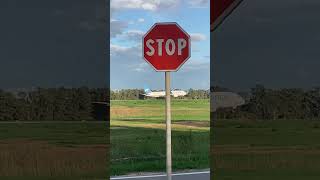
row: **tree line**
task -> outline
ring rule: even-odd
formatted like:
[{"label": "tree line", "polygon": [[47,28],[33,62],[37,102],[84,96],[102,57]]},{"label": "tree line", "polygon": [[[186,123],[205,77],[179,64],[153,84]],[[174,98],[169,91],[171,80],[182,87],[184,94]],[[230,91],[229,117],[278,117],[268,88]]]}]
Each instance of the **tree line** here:
[{"label": "tree line", "polygon": [[86,87],[76,88],[65,88],[37,88],[36,90],[30,91],[11,92],[0,90],[0,121],[9,121],[13,120],[24,121],[53,121],[76,120],[93,120],[93,107],[92,103],[96,101],[102,102],[107,102],[109,99],[109,89],[105,88],[90,89]]},{"label": "tree line", "polygon": [[[111,100],[136,100],[143,99],[147,98],[142,94],[145,94],[143,89],[124,89],[120,90],[111,90],[110,95]],[[210,97],[210,92],[209,90],[193,89],[189,89],[187,95],[182,97],[176,97],[179,99],[209,99]]]},{"label": "tree line", "polygon": [[217,110],[216,114],[218,118],[227,119],[255,119],[266,120],[289,119],[320,119],[320,88],[314,88],[307,90],[296,88],[272,89],[268,89],[261,85],[257,85],[256,87],[252,88],[250,94],[250,98],[246,104],[235,109],[231,108],[225,108]]},{"label": "tree line", "polygon": [[[75,120],[91,120],[94,118],[93,113],[93,102],[108,102],[110,97],[113,100],[119,100],[140,99],[144,91],[141,89],[126,89],[118,91],[111,91],[106,88],[89,88],[85,87],[77,88],[62,88],[38,88],[35,90],[29,91],[11,92],[0,90],[0,121],[8,121],[12,120],[27,121],[43,121],[47,120],[52,121]],[[269,89],[261,85],[258,85],[249,91],[249,98],[246,104],[238,107],[236,109],[228,108],[218,109],[216,114],[218,118],[227,119],[258,119],[265,120],[288,119],[320,119],[320,88],[314,88],[307,90],[297,88]],[[187,95],[179,98],[188,99],[208,99],[210,96],[210,90],[199,90],[189,89]],[[214,91],[218,91],[216,88]]]}]

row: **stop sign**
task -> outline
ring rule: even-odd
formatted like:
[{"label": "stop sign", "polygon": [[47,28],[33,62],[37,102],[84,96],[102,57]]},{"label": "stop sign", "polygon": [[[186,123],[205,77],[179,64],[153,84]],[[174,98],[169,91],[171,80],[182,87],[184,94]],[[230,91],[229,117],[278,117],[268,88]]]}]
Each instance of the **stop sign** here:
[{"label": "stop sign", "polygon": [[190,49],[191,45],[190,40],[190,36],[176,23],[155,23],[151,28],[143,37],[143,44],[142,48],[143,54],[144,59],[157,71],[176,71],[189,59],[191,51]]}]

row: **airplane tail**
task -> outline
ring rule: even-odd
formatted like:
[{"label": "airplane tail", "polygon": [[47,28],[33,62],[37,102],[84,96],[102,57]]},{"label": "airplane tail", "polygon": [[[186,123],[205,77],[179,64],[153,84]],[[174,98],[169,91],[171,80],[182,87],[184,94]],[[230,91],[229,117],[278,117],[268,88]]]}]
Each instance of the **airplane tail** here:
[{"label": "airplane tail", "polygon": [[151,90],[149,88],[145,88],[144,91],[146,94],[151,93]]}]

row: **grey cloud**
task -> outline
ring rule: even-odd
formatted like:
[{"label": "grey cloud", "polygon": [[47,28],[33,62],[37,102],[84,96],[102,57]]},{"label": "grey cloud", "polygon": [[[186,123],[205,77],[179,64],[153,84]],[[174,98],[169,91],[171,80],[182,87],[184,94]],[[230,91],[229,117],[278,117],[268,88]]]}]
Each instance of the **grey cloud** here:
[{"label": "grey cloud", "polygon": [[131,47],[125,47],[117,45],[115,45],[111,44],[110,47],[111,61],[118,59],[123,62],[132,62],[131,59],[140,58],[142,57],[142,50],[140,45],[135,46]]},{"label": "grey cloud", "polygon": [[209,0],[192,0],[188,1],[189,5],[191,5],[193,7],[208,7],[209,5]]},{"label": "grey cloud", "polygon": [[136,1],[128,0],[111,0],[111,9],[113,9],[113,11],[119,11],[127,9],[140,9],[150,11],[158,11],[164,9],[168,9],[176,7],[180,2],[180,0],[134,0]]},{"label": "grey cloud", "polygon": [[119,37],[127,41],[132,41],[141,42],[141,40],[143,36],[145,33],[145,32],[138,30],[130,30],[125,32]]},{"label": "grey cloud", "polygon": [[110,38],[113,38],[117,36],[118,35],[122,34],[125,28],[127,28],[128,25],[127,22],[122,21],[118,20],[113,20],[113,18],[110,22]]},{"label": "grey cloud", "polygon": [[190,33],[191,39],[191,40],[196,42],[199,41],[203,41],[207,39],[207,38],[204,34],[198,33]]}]

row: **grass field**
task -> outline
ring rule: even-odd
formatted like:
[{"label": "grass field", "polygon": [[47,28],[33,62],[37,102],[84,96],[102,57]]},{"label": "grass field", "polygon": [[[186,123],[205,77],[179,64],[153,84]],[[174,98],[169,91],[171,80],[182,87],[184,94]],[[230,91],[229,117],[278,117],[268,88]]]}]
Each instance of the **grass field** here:
[{"label": "grass field", "polygon": [[[132,119],[155,120],[159,120],[163,121],[165,117],[165,100],[161,99],[155,100],[138,100],[116,101],[111,101],[111,120],[122,119]],[[210,104],[209,100],[184,100],[172,99],[172,118],[174,121],[185,120],[206,121],[210,121],[210,112],[209,110]]]},{"label": "grass field", "polygon": [[[88,123],[84,122],[62,123],[36,123],[32,124],[16,123],[0,123],[0,180],[41,180],[45,179],[52,180],[90,180],[105,179],[109,174],[114,175],[142,172],[154,172],[165,171],[165,134],[164,111],[164,100],[146,100],[142,101],[111,101],[111,147],[107,144],[109,137],[107,123]],[[174,100],[172,104],[173,112],[173,170],[200,169],[209,168],[209,157],[210,153],[213,172],[212,180],[296,180],[300,179],[313,180],[320,180],[320,121],[292,120],[261,121],[255,120],[217,120],[214,124],[211,136],[211,149],[210,151],[209,116],[209,100]],[[111,150],[111,157],[106,153]],[[107,163],[110,158],[111,168]]]},{"label": "grass field", "polygon": [[[111,163],[110,174],[116,175],[149,171],[165,171],[165,135],[164,112],[164,100],[145,100],[143,101],[111,101],[111,149],[108,143],[108,128],[105,123],[87,123],[83,122],[65,123],[40,123],[30,124],[16,123],[8,124],[4,123],[0,124],[0,180],[40,180],[44,179],[53,180],[105,179],[108,175],[108,159]],[[211,157],[211,161],[214,173],[212,179],[231,180],[296,180],[300,179],[313,180],[320,179],[320,121],[290,120],[265,121],[251,120],[217,120],[214,124],[211,139],[209,132],[209,100],[176,100],[172,101],[173,115],[173,170],[198,169],[209,168],[209,153]],[[108,149],[111,150],[111,158],[107,155]]]},{"label": "grass field", "polygon": [[214,175],[212,179],[233,180],[265,180],[269,179],[278,180],[295,180],[302,179],[311,180],[320,179],[320,122],[315,121],[295,120],[261,121],[221,120],[217,120],[214,125],[213,137],[210,142],[215,145],[211,149],[212,164],[214,168]]},{"label": "grass field", "polygon": [[[106,179],[109,175],[109,169],[111,175],[123,174],[141,171],[165,171],[165,157],[164,104],[164,100],[147,100],[145,101],[112,101],[111,140],[112,145],[111,152],[111,157],[108,157],[108,151],[111,147],[107,144],[109,140],[107,123],[98,123],[76,122],[68,123],[48,122],[28,123],[16,122],[0,123],[0,180],[7,180],[83,180],[91,180]],[[209,101],[195,101],[173,100],[173,141],[174,169],[209,168]],[[112,169],[108,168],[109,159],[112,163]]]},{"label": "grass field", "polygon": [[56,180],[60,179],[73,180],[85,179],[90,180],[105,179],[108,175],[108,165],[107,160],[109,159],[107,155],[108,150],[107,140],[108,128],[105,123],[94,123],[76,122],[72,123],[37,123],[33,124],[15,123],[0,123],[0,180],[36,180],[41,179]]},{"label": "grass field", "polygon": [[[165,132],[164,100],[134,100],[130,101],[111,101],[111,175],[119,175],[131,173],[146,172],[154,172],[165,171],[165,157],[166,153]],[[209,152],[210,148],[209,131],[210,127],[209,118],[210,114],[209,109],[209,100],[175,100],[172,101],[173,130],[172,134],[173,148],[173,170],[200,169],[209,168]]]}]

